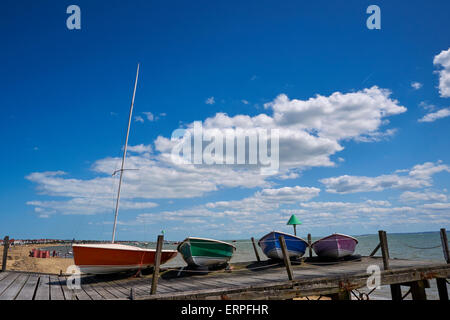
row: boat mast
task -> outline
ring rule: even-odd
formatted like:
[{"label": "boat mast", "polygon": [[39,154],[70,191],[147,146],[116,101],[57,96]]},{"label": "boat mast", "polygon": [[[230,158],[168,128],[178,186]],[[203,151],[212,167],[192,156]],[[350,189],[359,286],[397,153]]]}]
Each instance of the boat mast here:
[{"label": "boat mast", "polygon": [[116,228],[117,222],[118,213],[120,196],[121,186],[123,176],[124,166],[127,150],[128,141],[132,116],[136,90],[138,78],[139,70],[139,65],[138,63],[136,77],[135,81],[133,94],[130,109],[128,123],[126,138],[124,148],[120,172],[120,176],[119,181],[117,197],[116,201],[115,214],[113,229],[112,238],[112,243],[114,243],[115,239]]}]

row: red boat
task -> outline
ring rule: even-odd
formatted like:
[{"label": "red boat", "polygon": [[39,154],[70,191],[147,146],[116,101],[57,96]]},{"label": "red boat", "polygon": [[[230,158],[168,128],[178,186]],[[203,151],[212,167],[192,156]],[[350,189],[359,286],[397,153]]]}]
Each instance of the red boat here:
[{"label": "red boat", "polygon": [[[144,269],[154,265],[156,249],[147,249],[126,245],[111,243],[107,244],[76,244],[72,245],[75,264],[79,267],[81,272],[92,274],[102,274],[115,273],[130,270]],[[161,257],[161,264],[165,263],[175,257],[178,253],[174,250],[162,250]]]}]

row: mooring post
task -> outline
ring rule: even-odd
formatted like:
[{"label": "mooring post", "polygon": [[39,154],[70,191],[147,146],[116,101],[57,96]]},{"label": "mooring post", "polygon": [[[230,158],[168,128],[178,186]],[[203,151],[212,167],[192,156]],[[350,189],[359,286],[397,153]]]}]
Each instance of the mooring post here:
[{"label": "mooring post", "polygon": [[388,248],[387,239],[385,231],[381,230],[379,230],[379,235],[380,245],[382,253],[383,262],[384,270],[388,270],[389,268],[389,253]]},{"label": "mooring post", "polygon": [[281,247],[284,261],[288,275],[289,280],[293,280],[293,273],[287,248],[284,236],[279,236],[279,240]]},{"label": "mooring post", "polygon": [[[381,249],[382,254],[383,264],[384,270],[389,270],[389,253],[387,237],[386,231],[380,230],[379,233],[379,239],[380,241],[379,245]],[[402,299],[401,287],[400,284],[392,284],[390,285],[392,300],[397,301],[403,300]]]},{"label": "mooring post", "polygon": [[256,258],[258,262],[262,261],[260,259],[259,252],[258,254],[257,248],[256,246],[254,237],[251,237],[251,239],[253,246]]},{"label": "mooring post", "polygon": [[436,278],[437,287],[440,300],[444,301],[448,301],[449,299],[449,297],[447,287],[447,283],[445,278]]},{"label": "mooring post", "polygon": [[440,231],[441,240],[444,256],[445,259],[448,264],[450,264],[450,258],[448,242],[447,237],[446,230],[445,228],[441,228]]},{"label": "mooring post", "polygon": [[130,299],[131,300],[135,300],[135,296],[133,287],[131,287],[130,292],[129,300]]},{"label": "mooring post", "polygon": [[151,293],[152,295],[156,293],[159,275],[159,270],[160,266],[161,256],[162,249],[164,236],[162,235],[158,235],[157,241],[157,245],[156,249],[154,267],[152,281],[151,289]]},{"label": "mooring post", "polygon": [[6,271],[7,263],[8,252],[9,246],[9,236],[5,236],[4,241],[3,255],[2,266],[2,272]]},{"label": "mooring post", "polygon": [[309,255],[310,259],[312,256],[312,250],[311,243],[312,245],[311,235],[312,234],[308,233],[307,240],[308,241]]}]

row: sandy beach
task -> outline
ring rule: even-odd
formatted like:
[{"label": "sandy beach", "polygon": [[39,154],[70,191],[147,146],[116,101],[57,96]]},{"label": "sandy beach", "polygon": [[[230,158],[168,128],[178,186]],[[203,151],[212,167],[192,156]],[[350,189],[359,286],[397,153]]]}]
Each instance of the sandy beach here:
[{"label": "sandy beach", "polygon": [[[10,247],[8,251],[7,270],[19,271],[34,272],[54,274],[59,274],[61,270],[64,274],[67,268],[67,267],[74,264],[74,260],[70,258],[53,257],[47,258],[39,258],[29,257],[30,251],[35,248],[54,247],[54,244],[34,244],[32,245],[19,245]],[[3,257],[3,245],[0,249],[0,257]]]}]

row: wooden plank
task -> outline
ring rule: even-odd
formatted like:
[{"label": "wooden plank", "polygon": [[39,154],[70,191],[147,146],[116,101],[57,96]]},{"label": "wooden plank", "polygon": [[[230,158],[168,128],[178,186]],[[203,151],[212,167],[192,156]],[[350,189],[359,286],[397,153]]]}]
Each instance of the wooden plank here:
[{"label": "wooden plank", "polygon": [[0,281],[5,278],[10,274],[8,271],[4,271],[6,272],[0,272]]},{"label": "wooden plank", "polygon": [[259,262],[261,261],[257,248],[257,246],[256,246],[254,237],[251,237],[251,242],[252,240],[253,247],[257,261]]},{"label": "wooden plank", "polygon": [[15,299],[16,300],[33,300],[36,291],[39,278],[39,276],[31,273],[27,281]]},{"label": "wooden plank", "polygon": [[164,237],[163,235],[158,235],[157,240],[157,244],[155,256],[154,270],[153,273],[151,289],[151,294],[155,294],[157,290],[158,281],[160,268],[161,254]]},{"label": "wooden plank", "polygon": [[63,292],[65,301],[66,300],[77,300],[74,290],[68,288],[67,283],[67,278],[64,276],[58,276],[58,278],[60,282],[61,288]]},{"label": "wooden plank", "polygon": [[0,282],[0,294],[2,294],[15,280],[20,274],[11,272]]},{"label": "wooden plank", "polygon": [[39,281],[35,295],[34,300],[50,300],[50,280],[48,275],[42,275],[39,277]]},{"label": "wooden plank", "polygon": [[62,288],[59,278],[55,275],[50,275],[50,299],[53,300],[65,300],[64,294]]},{"label": "wooden plank", "polygon": [[288,252],[285,241],[284,236],[279,236],[279,240],[283,254],[283,257],[286,268],[287,274],[288,274],[288,278],[289,280],[293,280],[293,273],[290,261],[290,256],[289,258]]},{"label": "wooden plank", "polygon": [[21,290],[30,276],[29,274],[20,274],[10,285],[9,287],[0,294],[0,300],[14,300]]},{"label": "wooden plank", "polygon": [[123,299],[128,297],[128,295],[121,292],[121,291],[114,287],[109,285],[107,281],[101,281],[100,279],[96,278],[92,278],[93,282],[93,287],[104,299],[108,300],[113,299],[113,300],[118,299]]}]

